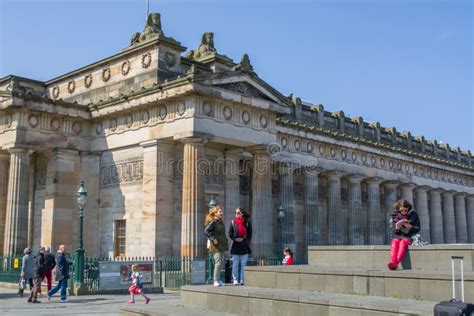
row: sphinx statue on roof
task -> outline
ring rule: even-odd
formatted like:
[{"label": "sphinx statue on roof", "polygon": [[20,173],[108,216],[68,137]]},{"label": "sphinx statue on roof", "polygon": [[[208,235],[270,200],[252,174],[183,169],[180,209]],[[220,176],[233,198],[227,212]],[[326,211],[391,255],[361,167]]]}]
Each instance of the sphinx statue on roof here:
[{"label": "sphinx statue on roof", "polygon": [[187,54],[189,58],[198,59],[207,55],[212,54],[217,52],[214,46],[214,33],[210,32],[205,32],[202,36],[200,45],[196,51],[191,51]]},{"label": "sphinx statue on roof", "polygon": [[161,17],[159,13],[150,13],[147,18],[146,25],[143,32],[139,33],[134,33],[131,38],[131,45],[138,43],[143,42],[151,38],[159,37],[164,35],[161,24]]}]

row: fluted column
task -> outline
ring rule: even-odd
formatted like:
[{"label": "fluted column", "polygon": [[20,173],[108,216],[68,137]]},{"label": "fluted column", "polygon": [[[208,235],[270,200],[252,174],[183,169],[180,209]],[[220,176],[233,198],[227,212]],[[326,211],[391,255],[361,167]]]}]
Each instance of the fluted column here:
[{"label": "fluted column", "polygon": [[384,187],[384,212],[385,210],[384,219],[384,223],[386,239],[386,243],[390,243],[391,237],[391,229],[389,223],[390,215],[393,211],[393,206],[397,200],[397,187],[400,182],[394,181],[388,181],[383,183]]},{"label": "fluted column", "polygon": [[30,156],[33,151],[25,148],[13,148],[9,150],[10,154],[10,164],[7,199],[6,214],[6,220],[4,246],[4,255],[8,256],[23,253],[24,248],[27,247],[28,231],[28,214],[29,182]]},{"label": "fluted column", "polygon": [[291,164],[281,163],[279,169],[279,176],[280,194],[281,204],[285,210],[285,216],[283,219],[281,236],[282,238],[282,243],[284,247],[289,247],[294,250],[296,250],[295,229],[294,199],[294,179],[293,175],[294,171],[294,167]]},{"label": "fluted column", "polygon": [[347,244],[347,240],[344,240],[344,235],[343,228],[347,226],[347,218],[343,218],[342,214],[341,203],[341,187],[340,180],[343,174],[339,172],[335,171],[327,172],[328,190],[328,245],[340,245]]},{"label": "fluted column", "polygon": [[431,243],[430,234],[430,219],[428,205],[428,199],[427,190],[430,188],[425,186],[421,186],[416,188],[415,189],[416,197],[416,201],[415,210],[418,214],[420,219],[420,234],[422,238]]},{"label": "fluted column", "polygon": [[274,255],[273,250],[273,217],[271,182],[271,158],[268,152],[265,149],[253,150],[252,191],[252,212],[253,226],[252,249],[254,257]]},{"label": "fluted column", "polygon": [[9,166],[10,154],[0,154],[0,246],[2,250],[3,249],[5,233],[6,209],[7,201],[8,186],[9,170]]},{"label": "fluted column", "polygon": [[184,159],[183,170],[182,215],[181,234],[181,256],[187,256],[191,257],[204,256],[205,252],[205,238],[203,234],[204,221],[206,213],[205,202],[205,192],[204,188],[205,182],[204,174],[205,176],[204,157],[205,152],[204,145],[207,140],[200,138],[188,138],[183,140],[184,146],[183,161]]},{"label": "fluted column", "polygon": [[456,235],[457,243],[468,243],[467,221],[466,220],[466,209],[465,200],[466,194],[462,193],[459,193],[454,196],[455,215],[456,229]]},{"label": "fluted column", "polygon": [[240,150],[235,152],[227,151],[225,153],[225,215],[225,224],[228,225],[235,216],[235,209],[240,206],[240,202],[239,169],[239,164]]},{"label": "fluted column", "polygon": [[432,244],[443,244],[444,242],[443,216],[442,212],[441,193],[441,189],[434,189],[429,191],[430,197],[429,205],[430,213],[430,219],[431,241]]},{"label": "fluted column", "polygon": [[380,191],[379,187],[382,180],[381,178],[367,178],[368,194],[368,241],[369,245],[379,245],[384,244],[385,238],[384,213],[381,207],[380,202]]},{"label": "fluted column", "polygon": [[321,220],[319,209],[319,180],[318,176],[322,169],[316,168],[306,168],[304,176],[304,195],[305,201],[306,223],[306,246],[317,245],[321,245],[321,229],[324,224]]},{"label": "fluted column", "polygon": [[474,243],[474,195],[468,195],[466,198],[466,215],[467,219],[468,239],[469,243]]},{"label": "fluted column", "polygon": [[363,214],[362,208],[361,193],[361,182],[363,179],[363,177],[358,175],[352,175],[347,177],[348,185],[348,212],[349,216],[348,221],[349,221],[348,226],[348,237],[350,245],[363,245],[365,237],[365,225],[367,214]]},{"label": "fluted column", "polygon": [[444,239],[446,244],[456,243],[456,230],[455,221],[454,204],[453,197],[454,191],[446,191],[442,193],[443,203],[442,202],[443,211]]},{"label": "fluted column", "polygon": [[406,200],[413,205],[413,190],[416,186],[415,184],[411,183],[405,183],[400,185],[401,190],[401,194],[402,198]]}]

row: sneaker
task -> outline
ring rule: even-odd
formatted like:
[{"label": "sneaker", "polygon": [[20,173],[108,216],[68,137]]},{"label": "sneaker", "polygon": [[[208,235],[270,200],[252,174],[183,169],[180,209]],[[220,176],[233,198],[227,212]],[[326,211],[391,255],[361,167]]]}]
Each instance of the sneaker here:
[{"label": "sneaker", "polygon": [[41,303],[41,302],[37,300],[33,300],[35,301],[32,301],[32,303]]},{"label": "sneaker", "polygon": [[240,285],[243,286],[244,286],[244,282],[240,282]]},{"label": "sneaker", "polygon": [[49,301],[50,301],[52,297],[49,295],[47,295],[48,302]]},{"label": "sneaker", "polygon": [[150,298],[146,298],[145,303],[146,304],[148,304],[150,302]]},{"label": "sneaker", "polygon": [[218,280],[218,281],[221,287],[222,286],[223,286],[224,283],[220,280]]},{"label": "sneaker", "polygon": [[29,297],[27,300],[28,303],[31,303],[32,301],[31,297],[30,299]]},{"label": "sneaker", "polygon": [[219,287],[223,285],[219,282],[219,281],[215,281],[213,284],[214,287]]},{"label": "sneaker", "polygon": [[136,302],[131,300],[126,303],[130,304],[134,304]]},{"label": "sneaker", "polygon": [[234,280],[233,283],[233,285],[239,285],[239,282],[236,280]]},{"label": "sneaker", "polygon": [[63,299],[65,300],[61,299],[60,300],[61,303],[66,303],[71,301],[68,299]]}]

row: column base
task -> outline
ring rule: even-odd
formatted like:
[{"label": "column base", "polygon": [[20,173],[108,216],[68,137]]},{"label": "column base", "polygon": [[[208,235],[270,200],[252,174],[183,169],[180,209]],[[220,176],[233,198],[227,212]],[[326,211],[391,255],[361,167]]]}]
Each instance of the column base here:
[{"label": "column base", "polygon": [[87,295],[89,292],[87,285],[82,283],[82,284],[75,283],[74,286],[73,292],[75,296]]}]

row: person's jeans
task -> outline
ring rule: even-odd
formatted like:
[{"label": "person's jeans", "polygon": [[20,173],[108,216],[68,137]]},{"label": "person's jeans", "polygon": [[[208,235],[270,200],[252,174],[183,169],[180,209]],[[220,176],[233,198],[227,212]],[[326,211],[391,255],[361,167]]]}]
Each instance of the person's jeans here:
[{"label": "person's jeans", "polygon": [[224,252],[215,252],[217,253],[213,253],[214,267],[214,282],[219,281],[220,281],[221,270],[223,257],[224,257]]},{"label": "person's jeans", "polygon": [[67,279],[65,278],[58,282],[58,284],[49,291],[48,292],[48,296],[53,296],[59,290],[61,290],[60,294],[61,296],[60,300],[66,300],[67,286]]},{"label": "person's jeans", "polygon": [[406,254],[406,251],[408,247],[412,243],[411,239],[392,239],[391,244],[391,263],[395,265],[396,267],[403,260]]},{"label": "person's jeans", "polygon": [[[232,273],[233,281],[235,282],[240,280],[240,283],[244,283],[244,270],[248,260],[248,254],[244,254],[246,255],[232,255],[233,259]],[[240,265],[240,270],[239,267],[239,263]],[[239,276],[240,274],[240,278],[239,280]]]}]

